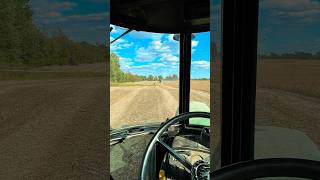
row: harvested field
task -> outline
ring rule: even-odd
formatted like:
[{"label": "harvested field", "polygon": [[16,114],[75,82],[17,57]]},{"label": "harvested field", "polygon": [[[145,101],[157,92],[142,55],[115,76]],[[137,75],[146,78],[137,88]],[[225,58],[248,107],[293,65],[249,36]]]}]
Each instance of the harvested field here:
[{"label": "harvested field", "polygon": [[[77,77],[84,71],[79,69],[70,76],[65,77],[63,73],[70,73],[70,71],[62,71],[53,75],[51,73],[59,71],[54,69],[48,70],[32,69],[24,70],[18,69],[10,71],[11,73],[7,78],[12,80],[4,80],[0,81],[0,123],[1,128],[0,137],[0,170],[0,179],[106,179],[106,174],[107,144],[106,139],[107,127],[106,115],[108,114],[106,89],[107,91],[106,77]],[[20,73],[27,73],[33,74],[26,78],[30,80],[16,76]],[[0,74],[6,70],[0,70]]]},{"label": "harvested field", "polygon": [[0,66],[0,80],[35,80],[58,79],[73,79],[88,78],[92,78],[99,77],[106,78],[107,75],[106,70],[106,63],[94,63],[92,64],[70,65],[57,66],[57,65],[53,66],[33,67],[10,67],[6,66],[4,67]]},{"label": "harvested field", "polygon": [[2,170],[0,174],[0,179],[20,179],[36,177],[52,177],[52,179],[58,179],[61,177],[76,177],[88,179],[99,179],[104,175],[106,166],[105,159],[107,157],[105,137],[107,121],[105,121],[107,112],[106,103],[106,89],[105,78],[101,79],[65,80],[29,81],[0,81],[0,119],[1,123],[0,144],[0,162]]},{"label": "harvested field", "polygon": [[[130,83],[130,85],[126,86],[119,85],[111,87],[111,100],[110,104],[111,116],[111,123],[110,121],[111,128],[116,128],[124,126],[154,122],[162,122],[169,118],[174,116],[177,110],[178,106],[178,94],[179,94],[177,86],[174,85],[179,83],[177,81],[171,81],[169,86],[166,81],[162,83],[156,82],[144,82]],[[203,102],[209,106],[209,93],[204,92],[195,90],[191,92],[192,100]]]},{"label": "harvested field", "polygon": [[320,148],[320,86],[320,60],[302,60],[272,59],[273,60],[264,59],[258,61],[257,68],[257,78],[256,113],[256,125],[266,125],[296,129],[303,132],[312,139],[313,142]]},{"label": "harvested field", "polygon": [[[191,89],[194,90],[204,91],[205,92],[210,93],[210,81],[208,80],[191,80]],[[164,81],[163,83],[164,85],[176,88],[178,88],[179,84],[179,82],[177,81]]]},{"label": "harvested field", "polygon": [[320,98],[320,60],[297,60],[275,59],[267,60],[269,59],[258,60],[257,71],[257,86],[262,88],[277,89],[285,91],[291,92],[308,96]]}]

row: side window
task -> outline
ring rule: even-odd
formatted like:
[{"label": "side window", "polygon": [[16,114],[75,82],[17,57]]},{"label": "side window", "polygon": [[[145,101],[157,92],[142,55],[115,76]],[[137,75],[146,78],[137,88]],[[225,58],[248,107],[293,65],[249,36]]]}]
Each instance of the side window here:
[{"label": "side window", "polygon": [[256,112],[255,158],[287,157],[320,160],[320,92],[320,15],[319,10],[320,6],[320,2],[311,0],[293,1],[286,1],[260,0],[259,32],[257,73]]},{"label": "side window", "polygon": [[[82,1],[58,0],[1,0],[0,5],[0,118],[1,125],[0,142],[0,162],[1,168],[0,179],[62,179],[66,178],[89,179],[93,177],[90,173],[83,173],[85,168],[100,171],[106,169],[107,149],[104,142],[106,137],[106,129],[107,125],[106,116],[108,112],[107,103],[107,65],[106,60],[107,54],[105,29],[107,16],[107,1],[88,0]],[[105,173],[97,174],[96,178],[105,179]]]},{"label": "side window", "polygon": [[[191,68],[190,101],[190,105],[189,107],[191,112],[193,111],[210,112],[210,32],[204,32],[202,33],[195,33],[192,42]],[[201,126],[210,126],[210,120],[203,118],[191,118],[189,121],[189,125],[194,126],[200,125]]]}]

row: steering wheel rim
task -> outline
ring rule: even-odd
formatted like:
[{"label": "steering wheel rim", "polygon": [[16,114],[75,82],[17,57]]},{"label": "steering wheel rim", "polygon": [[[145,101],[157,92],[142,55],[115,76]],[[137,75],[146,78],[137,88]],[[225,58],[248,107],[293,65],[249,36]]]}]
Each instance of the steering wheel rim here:
[{"label": "steering wheel rim", "polygon": [[237,163],[227,166],[215,171],[210,174],[210,179],[219,180],[244,180],[257,178],[272,177],[291,177],[313,179],[320,179],[320,162],[311,160],[291,158],[270,158],[266,159],[260,159],[242,162]]},{"label": "steering wheel rim", "polygon": [[140,166],[139,179],[141,180],[145,180],[147,176],[147,167],[148,161],[152,153],[153,149],[157,144],[157,143],[160,145],[177,160],[181,163],[187,168],[191,171],[192,169],[192,164],[183,158],[177,153],[168,145],[158,138],[172,125],[190,118],[198,117],[202,118],[206,118],[210,119],[210,113],[206,112],[186,112],[188,113],[183,113],[178,115],[167,121],[160,127],[151,139],[144,153],[143,159]]}]

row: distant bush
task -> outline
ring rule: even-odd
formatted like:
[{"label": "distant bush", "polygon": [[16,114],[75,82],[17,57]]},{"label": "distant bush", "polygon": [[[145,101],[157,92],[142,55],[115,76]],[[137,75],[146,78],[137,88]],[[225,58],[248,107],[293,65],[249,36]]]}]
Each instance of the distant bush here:
[{"label": "distant bush", "polygon": [[320,61],[320,51],[314,54],[310,53],[308,53],[300,51],[296,51],[292,53],[288,53],[278,54],[277,53],[263,54],[259,55],[259,58],[266,59],[319,59]]},{"label": "distant bush", "polygon": [[160,75],[156,76],[152,75],[148,75],[144,76],[140,75],[136,75],[129,72],[123,72],[120,67],[120,60],[118,56],[113,52],[110,55],[110,78],[112,82],[127,82],[146,81],[160,81],[164,79],[167,80],[178,80],[178,76],[175,74],[164,77]]},{"label": "distant bush", "polygon": [[120,67],[119,57],[114,53],[111,53],[110,56],[110,78],[112,82],[131,82],[147,80],[148,79],[144,76],[135,75],[129,72],[123,72]]}]

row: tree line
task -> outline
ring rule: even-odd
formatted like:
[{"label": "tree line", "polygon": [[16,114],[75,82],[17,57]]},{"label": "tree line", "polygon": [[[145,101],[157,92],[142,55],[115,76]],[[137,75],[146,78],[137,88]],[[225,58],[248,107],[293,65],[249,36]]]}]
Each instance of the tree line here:
[{"label": "tree line", "polygon": [[259,58],[272,59],[316,59],[320,60],[320,52],[319,50],[316,54],[315,52],[314,54],[301,51],[294,51],[296,52],[289,53],[285,53],[281,54],[275,53],[263,54],[259,55]]},{"label": "tree line", "polygon": [[40,31],[33,23],[33,14],[30,5],[30,0],[6,0],[0,2],[0,64],[7,64],[33,66],[56,65],[74,65],[84,63],[103,62],[106,57],[106,46],[99,44],[92,44],[85,42],[76,42],[69,39],[61,30],[57,29],[57,31],[51,35]]},{"label": "tree line", "polygon": [[146,81],[153,81],[172,80],[178,80],[178,76],[175,74],[164,77],[161,75],[148,75],[144,76],[140,75],[136,75],[129,72],[123,72],[120,67],[120,60],[118,56],[113,52],[110,55],[110,78],[112,82],[127,82]]}]

